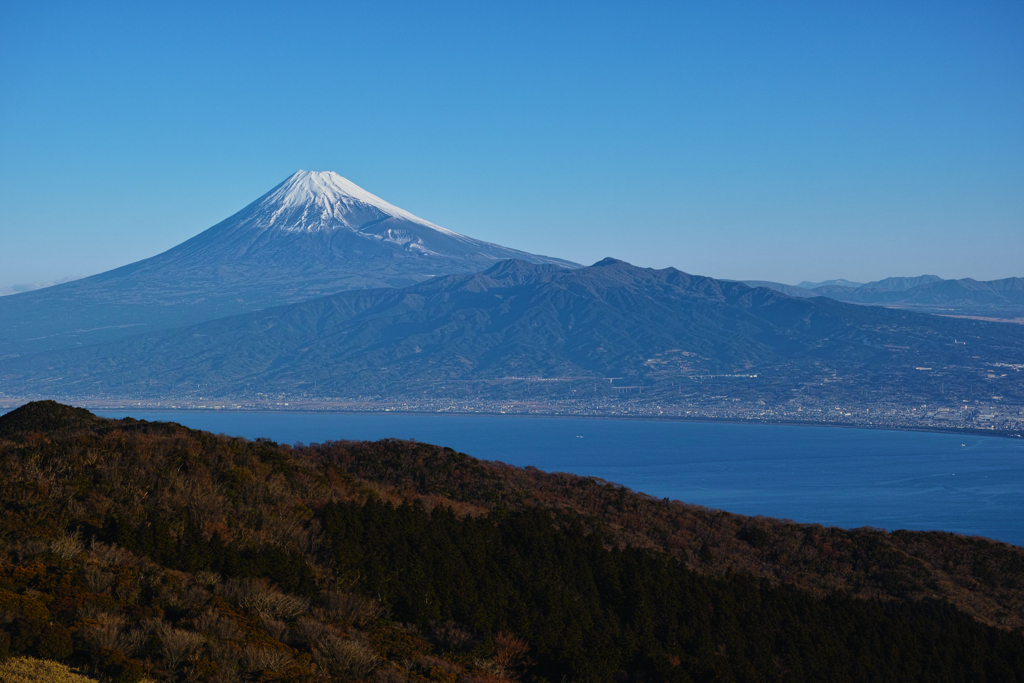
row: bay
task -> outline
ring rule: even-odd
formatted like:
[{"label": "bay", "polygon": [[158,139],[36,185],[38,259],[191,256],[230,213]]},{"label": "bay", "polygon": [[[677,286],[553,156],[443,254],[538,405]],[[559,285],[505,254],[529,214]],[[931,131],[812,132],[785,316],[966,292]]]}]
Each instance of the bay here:
[{"label": "bay", "polygon": [[251,438],[263,437],[287,444],[349,439],[409,438],[450,447],[482,459],[601,478],[659,498],[668,498],[747,515],[760,515],[848,528],[867,526],[888,529],[941,530],[982,536],[1024,546],[1024,442],[1012,439],[952,434],[799,426],[631,420],[459,415],[314,413],[260,413],[209,411],[125,412],[99,411],[102,416],[178,422],[197,429]]}]

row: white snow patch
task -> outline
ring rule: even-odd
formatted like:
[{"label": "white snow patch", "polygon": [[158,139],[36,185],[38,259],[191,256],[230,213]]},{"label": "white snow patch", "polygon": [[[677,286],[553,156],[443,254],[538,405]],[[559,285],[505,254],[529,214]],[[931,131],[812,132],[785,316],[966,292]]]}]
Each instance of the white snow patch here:
[{"label": "white snow patch", "polygon": [[301,170],[290,176],[286,181],[259,200],[253,209],[256,226],[266,228],[276,227],[287,232],[315,232],[345,227],[356,229],[391,217],[399,218],[422,225],[440,233],[459,238],[463,236],[422,219],[376,196],[334,172],[314,172]]}]

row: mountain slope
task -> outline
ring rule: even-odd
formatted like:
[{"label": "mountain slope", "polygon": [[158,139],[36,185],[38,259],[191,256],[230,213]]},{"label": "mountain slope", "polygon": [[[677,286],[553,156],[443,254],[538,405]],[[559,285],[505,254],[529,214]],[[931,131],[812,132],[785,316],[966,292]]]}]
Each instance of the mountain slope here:
[{"label": "mountain slope", "polygon": [[1010,278],[993,281],[979,281],[967,278],[958,280],[946,280],[920,285],[901,292],[886,292],[873,297],[866,292],[855,291],[851,297],[870,302],[898,303],[928,306],[941,306],[962,307],[971,306],[994,307],[1024,307],[1024,278]]},{"label": "mountain slope", "polygon": [[841,368],[866,379],[872,372],[921,366],[985,366],[987,362],[1024,363],[1024,335],[1020,328],[845,304],[827,298],[797,299],[766,289],[690,275],[671,268],[653,271],[608,258],[588,268],[571,269],[513,261],[502,262],[481,273],[440,277],[406,288],[357,291],[96,346],[9,360],[0,377],[8,386],[50,395],[188,396],[195,395],[237,397],[260,392],[348,396],[367,392],[397,395],[437,388],[433,382],[496,380],[518,377],[594,380],[614,377],[633,384],[666,385],[694,376],[768,372],[786,388]]},{"label": "mountain slope", "polygon": [[765,287],[789,296],[799,298],[811,298],[824,295],[815,290],[799,286],[789,285],[772,281],[754,280],[744,280],[740,282],[751,287]]},{"label": "mountain slope", "polygon": [[0,358],[29,352],[94,343],[154,329],[163,329],[353,289],[409,285],[440,274],[479,271],[499,260],[515,258],[533,262],[574,266],[569,262],[531,254],[466,237],[427,222],[367,192],[336,173],[299,171],[249,206],[193,238],[157,256],[98,275],[46,289],[0,298]]},{"label": "mountain slope", "polygon": [[855,288],[855,292],[865,294],[869,292],[899,292],[906,291],[921,286],[943,281],[942,279],[934,275],[923,275],[916,277],[892,277],[868,283]]}]

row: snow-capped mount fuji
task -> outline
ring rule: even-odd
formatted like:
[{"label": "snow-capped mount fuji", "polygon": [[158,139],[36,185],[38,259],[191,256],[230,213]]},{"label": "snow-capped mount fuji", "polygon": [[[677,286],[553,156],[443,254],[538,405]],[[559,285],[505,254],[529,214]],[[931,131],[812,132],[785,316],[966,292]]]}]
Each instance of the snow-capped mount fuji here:
[{"label": "snow-capped mount fuji", "polygon": [[[174,259],[260,262],[290,260],[300,253],[313,260],[304,263],[303,268],[317,267],[320,260],[328,268],[335,271],[339,262],[360,263],[359,276],[368,280],[363,286],[395,286],[415,282],[437,274],[474,271],[503,259],[518,258],[531,262],[577,265],[566,261],[532,254],[471,238],[433,224],[383,200],[336,173],[298,171],[268,193],[226,220],[162,255]],[[401,261],[406,257],[419,257],[416,262],[403,264],[408,273],[391,275],[384,261]]]},{"label": "snow-capped mount fuji", "polygon": [[301,170],[235,216],[241,221],[249,221],[257,228],[282,230],[288,232],[314,232],[347,229],[356,231],[389,220],[407,221],[418,224],[441,234],[466,239],[462,236],[420,218],[383,200],[334,172],[309,172]]},{"label": "snow-capped mount fuji", "polygon": [[334,172],[299,171],[236,214],[162,254],[99,275],[37,291],[0,298],[0,357],[89,344],[138,333],[173,327],[355,289],[408,286],[437,275],[482,271],[500,260],[512,258],[534,263],[576,267],[572,262],[529,253],[478,240],[447,230],[393,205]]}]

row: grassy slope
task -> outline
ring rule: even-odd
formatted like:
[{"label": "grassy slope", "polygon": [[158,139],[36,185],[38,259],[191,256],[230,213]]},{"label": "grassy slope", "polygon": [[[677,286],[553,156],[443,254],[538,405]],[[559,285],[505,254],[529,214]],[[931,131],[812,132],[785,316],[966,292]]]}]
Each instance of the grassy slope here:
[{"label": "grassy slope", "polygon": [[4,683],[95,683],[95,679],[84,676],[76,673],[66,666],[50,661],[36,659],[28,657],[20,657],[10,659],[0,665],[0,680]]}]

